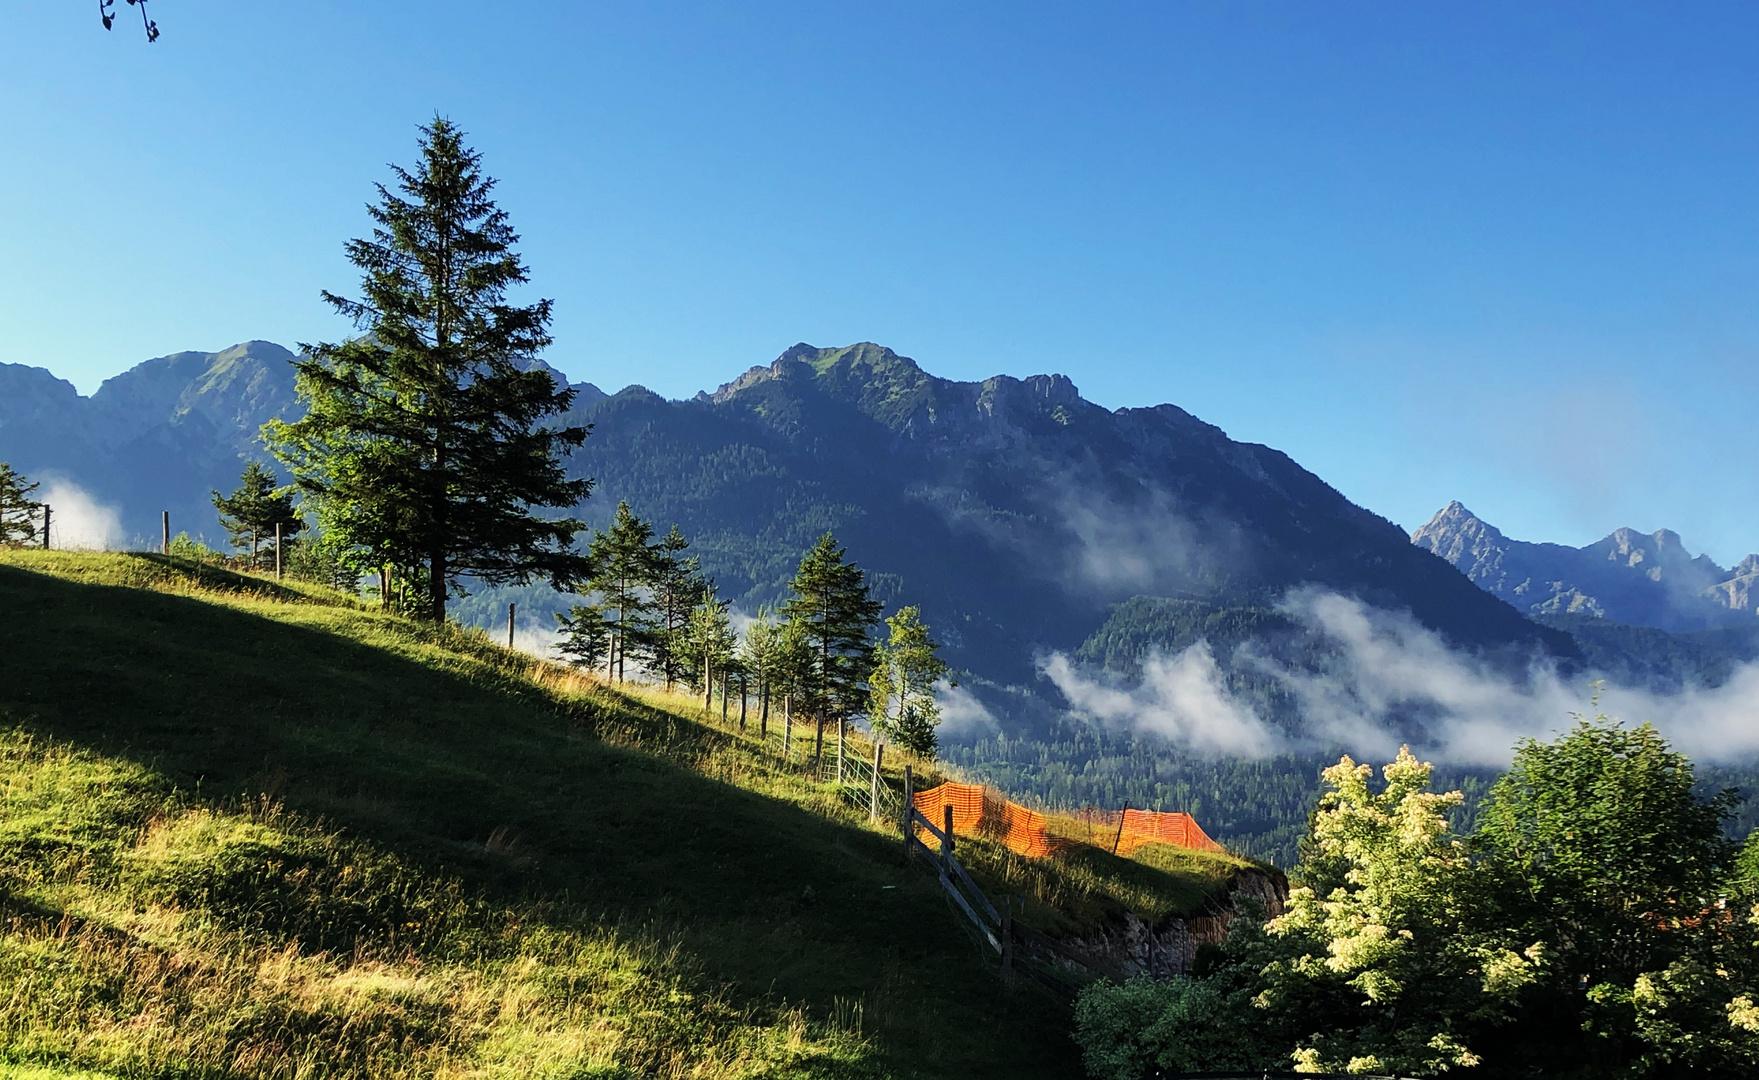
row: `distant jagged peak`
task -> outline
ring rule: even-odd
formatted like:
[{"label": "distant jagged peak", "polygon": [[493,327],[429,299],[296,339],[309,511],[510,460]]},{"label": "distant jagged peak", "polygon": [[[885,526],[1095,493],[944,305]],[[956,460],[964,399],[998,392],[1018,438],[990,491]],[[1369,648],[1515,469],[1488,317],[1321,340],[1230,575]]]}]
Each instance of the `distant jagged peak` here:
[{"label": "distant jagged peak", "polygon": [[1631,528],[1620,528],[1584,550],[1617,564],[1654,570],[1691,568],[1702,573],[1723,577],[1728,573],[1707,555],[1692,556],[1679,534],[1665,528],[1647,534]]},{"label": "distant jagged peak", "polygon": [[1440,554],[1442,548],[1449,547],[1462,540],[1477,541],[1501,541],[1507,539],[1499,530],[1473,513],[1460,501],[1452,500],[1426,523],[1411,534],[1412,542]]}]

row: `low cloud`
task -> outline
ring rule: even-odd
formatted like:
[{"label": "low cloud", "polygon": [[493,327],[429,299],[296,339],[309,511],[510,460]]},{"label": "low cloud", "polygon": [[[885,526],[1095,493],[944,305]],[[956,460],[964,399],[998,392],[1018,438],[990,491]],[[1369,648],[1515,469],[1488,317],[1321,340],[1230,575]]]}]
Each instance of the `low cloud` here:
[{"label": "low cloud", "polygon": [[543,659],[561,659],[555,648],[561,637],[559,629],[552,623],[548,625],[536,619],[515,621],[513,644],[515,650]]},{"label": "low cloud", "polygon": [[35,498],[51,507],[50,542],[52,548],[67,550],[111,550],[122,546],[123,536],[119,509],[97,501],[77,485],[68,480],[48,480]]},{"label": "low cloud", "polygon": [[1161,735],[1204,754],[1262,757],[1286,748],[1284,737],[1232,694],[1207,642],[1200,642],[1173,656],[1153,652],[1144,664],[1140,683],[1128,688],[1109,685],[1081,676],[1063,653],[1053,654],[1040,663],[1041,673],[1056,685],[1076,712],[1111,725]]},{"label": "low cloud", "polygon": [[1247,643],[1231,656],[1234,667],[1270,678],[1296,701],[1302,724],[1298,733],[1286,736],[1260,718],[1250,703],[1232,693],[1207,641],[1174,654],[1151,653],[1138,684],[1121,688],[1083,674],[1059,653],[1039,665],[1076,712],[1117,727],[1156,733],[1200,753],[1260,756],[1281,751],[1348,752],[1363,758],[1387,758],[1404,742],[1430,758],[1461,764],[1505,766],[1522,737],[1548,738],[1569,727],[1599,693],[1598,710],[1630,723],[1651,722],[1697,761],[1741,759],[1759,752],[1759,664],[1741,665],[1722,686],[1669,692],[1615,683],[1591,672],[1567,677],[1542,658],[1514,673],[1456,649],[1407,614],[1373,608],[1357,600],[1321,590],[1299,590],[1280,605],[1331,658],[1320,672],[1292,666]]},{"label": "low cloud", "polygon": [[1000,730],[1000,725],[996,718],[977,696],[966,688],[951,684],[943,680],[935,686],[935,700],[941,711],[940,737],[965,740],[990,734]]}]

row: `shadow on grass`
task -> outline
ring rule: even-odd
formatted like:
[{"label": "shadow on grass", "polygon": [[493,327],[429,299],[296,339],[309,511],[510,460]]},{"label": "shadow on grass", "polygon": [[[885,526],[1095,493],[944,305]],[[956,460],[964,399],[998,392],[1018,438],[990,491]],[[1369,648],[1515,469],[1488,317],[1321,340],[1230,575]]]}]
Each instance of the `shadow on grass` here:
[{"label": "shadow on grass", "polygon": [[[489,899],[548,902],[600,911],[604,920],[676,932],[710,979],[726,980],[737,1004],[791,1001],[829,1018],[843,1001],[862,1000],[884,1072],[972,1077],[1079,1075],[1066,1009],[1031,990],[1004,997],[932,882],[903,865],[896,844],[639,751],[605,744],[589,734],[614,717],[606,706],[555,698],[433,646],[420,628],[363,611],[309,605],[268,615],[184,596],[68,580],[0,565],[0,716],[30,731],[147,766],[193,797],[219,807],[264,794],[423,866],[455,875]],[[217,589],[241,588],[259,598],[305,601],[305,594],[213,567],[160,566],[161,556],[138,556],[152,571],[176,571]]]}]

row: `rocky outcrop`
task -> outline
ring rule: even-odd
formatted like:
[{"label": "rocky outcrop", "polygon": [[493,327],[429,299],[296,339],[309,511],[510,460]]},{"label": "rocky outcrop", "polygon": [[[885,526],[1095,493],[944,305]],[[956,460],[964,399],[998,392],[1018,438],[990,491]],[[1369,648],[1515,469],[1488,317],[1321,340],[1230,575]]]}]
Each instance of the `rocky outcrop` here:
[{"label": "rocky outcrop", "polygon": [[1288,882],[1278,870],[1239,870],[1228,883],[1200,912],[1188,917],[1170,916],[1155,925],[1127,912],[1121,919],[1093,933],[1054,940],[1030,938],[1022,946],[1036,959],[1078,974],[1084,970],[1119,981],[1146,974],[1156,978],[1190,974],[1200,945],[1222,943],[1230,923],[1242,913],[1242,898],[1251,898],[1270,918],[1282,914],[1288,898]]}]

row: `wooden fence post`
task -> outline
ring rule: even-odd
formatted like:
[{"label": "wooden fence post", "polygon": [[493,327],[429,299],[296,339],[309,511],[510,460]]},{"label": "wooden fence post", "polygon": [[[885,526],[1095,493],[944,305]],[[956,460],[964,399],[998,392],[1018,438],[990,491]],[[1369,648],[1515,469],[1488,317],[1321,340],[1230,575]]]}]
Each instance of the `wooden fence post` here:
[{"label": "wooden fence post", "polygon": [[1123,809],[1120,814],[1120,821],[1112,850],[1112,854],[1116,854],[1121,841],[1121,837],[1125,820],[1129,807],[1127,799],[1123,805]]},{"label": "wooden fence post", "polygon": [[838,735],[836,773],[836,781],[840,786],[844,781],[844,775],[846,719],[839,717],[838,724]]},{"label": "wooden fence post", "polygon": [[283,534],[283,525],[280,521],[275,524],[275,571],[277,581],[283,580],[283,565],[282,556]]},{"label": "wooden fence post", "polygon": [[507,631],[507,646],[511,651],[514,647],[515,621],[516,603],[510,602],[508,606]]},{"label": "wooden fence post", "polygon": [[42,504],[43,510],[43,533],[41,546],[43,550],[49,550],[50,544],[51,506],[47,503]]},{"label": "wooden fence post", "polygon": [[950,873],[949,860],[953,857],[955,844],[953,831],[954,813],[951,802],[943,803],[943,811],[944,833],[941,846],[941,859],[943,871]]},{"label": "wooden fence post", "polygon": [[162,512],[162,554],[168,556],[170,552],[170,540],[169,517],[168,510]]},{"label": "wooden fence post", "polygon": [[913,782],[912,765],[906,764],[903,771],[903,800],[902,825],[904,849],[907,861],[912,855],[913,814],[914,810],[913,797]]},{"label": "wooden fence post", "polygon": [[1012,894],[1004,894],[1001,925],[1001,957],[1002,979],[1004,987],[1012,988],[1014,984],[1013,959],[1012,912]]},{"label": "wooden fence post", "polygon": [[881,767],[883,759],[884,744],[875,739],[870,792],[870,822],[877,822],[879,815],[879,798]]}]

